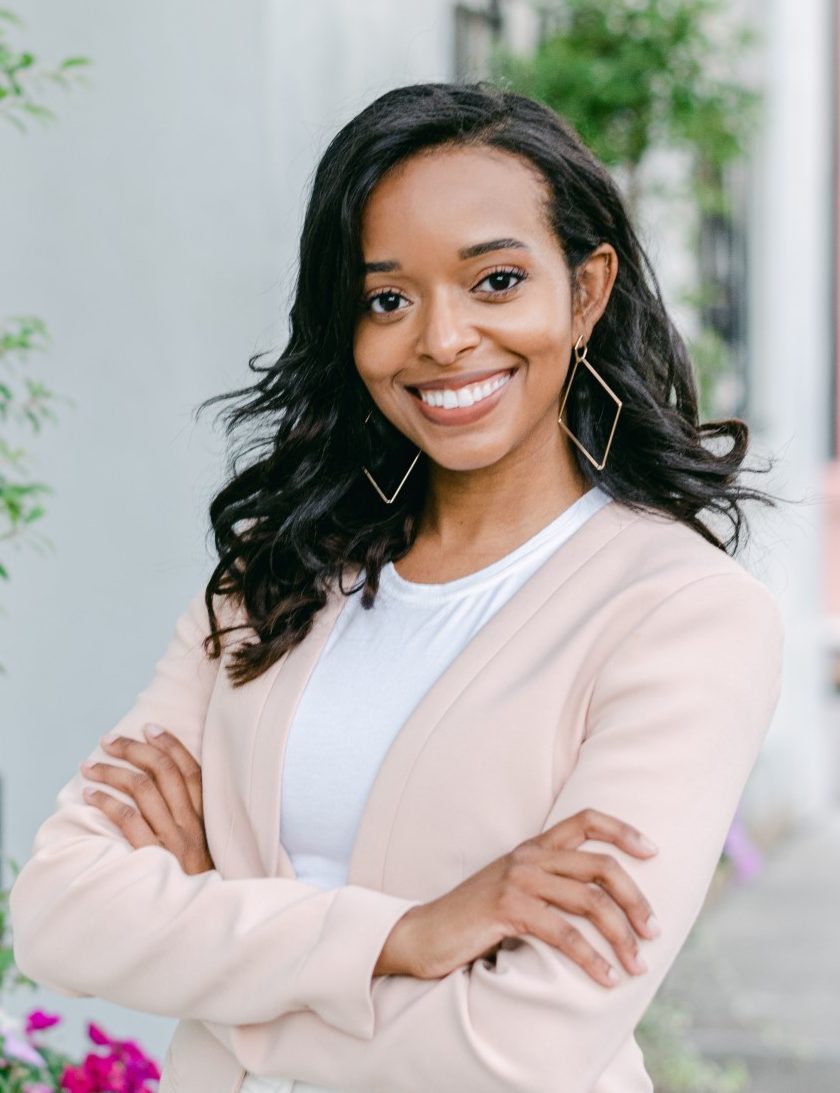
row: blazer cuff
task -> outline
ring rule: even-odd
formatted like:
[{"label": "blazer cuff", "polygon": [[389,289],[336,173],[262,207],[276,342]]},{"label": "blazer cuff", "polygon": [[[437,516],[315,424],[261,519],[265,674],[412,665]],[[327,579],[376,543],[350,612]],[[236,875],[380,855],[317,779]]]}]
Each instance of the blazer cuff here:
[{"label": "blazer cuff", "polygon": [[312,946],[299,971],[296,994],[306,999],[306,1006],[331,1025],[361,1039],[371,1039],[374,1033],[375,1015],[372,996],[373,970],[389,934],[398,920],[409,910],[423,901],[395,896],[351,883],[340,888],[326,916],[321,937],[316,945]]}]

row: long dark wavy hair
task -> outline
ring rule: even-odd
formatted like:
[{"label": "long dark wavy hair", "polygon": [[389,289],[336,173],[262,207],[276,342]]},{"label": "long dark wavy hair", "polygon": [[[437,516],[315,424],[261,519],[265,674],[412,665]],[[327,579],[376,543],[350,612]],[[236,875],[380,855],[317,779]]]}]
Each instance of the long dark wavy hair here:
[{"label": "long dark wavy hair", "polygon": [[[688,524],[721,550],[737,551],[744,518],[738,504],[747,497],[774,506],[772,496],[737,482],[747,448],[748,426],[740,419],[698,423],[698,390],[684,342],[666,312],[653,268],[637,237],[616,184],[570,126],[546,105],[484,81],[469,83],[422,83],[387,91],[346,124],[330,142],[314,173],[301,234],[297,277],[287,346],[270,365],[257,365],[264,352],[251,357],[248,367],[261,376],[253,385],[207,399],[197,411],[221,399],[238,399],[223,414],[227,436],[244,425],[246,441],[230,459],[228,481],[211,500],[209,514],[219,559],[204,593],[212,630],[204,643],[207,655],[220,656],[220,635],[241,627],[219,627],[213,596],[230,596],[257,638],[237,645],[226,669],[234,687],[255,678],[306,636],[334,581],[344,595],[361,590],[363,607],[373,606],[382,565],[405,555],[415,539],[426,495],[428,460],[423,454],[393,504],[384,503],[361,470],[365,464],[379,483],[398,483],[418,449],[377,410],[355,367],[352,348],[364,282],[360,236],[361,218],[367,198],[389,169],[414,154],[438,146],[485,146],[516,155],[534,166],[547,184],[547,217],[565,255],[573,287],[577,268],[601,242],[611,243],[618,255],[618,274],[604,312],[590,334],[589,359],[623,404],[605,468],[597,471],[575,445],[570,447],[585,479],[630,507],[656,512]],[[565,420],[590,453],[604,452],[615,412],[602,413],[584,384],[575,384],[566,403]],[[730,519],[733,534],[723,543],[698,516],[707,509]],[[731,438],[729,450],[714,452],[703,445],[704,438]],[[358,582],[347,590],[341,580],[351,568]]]}]

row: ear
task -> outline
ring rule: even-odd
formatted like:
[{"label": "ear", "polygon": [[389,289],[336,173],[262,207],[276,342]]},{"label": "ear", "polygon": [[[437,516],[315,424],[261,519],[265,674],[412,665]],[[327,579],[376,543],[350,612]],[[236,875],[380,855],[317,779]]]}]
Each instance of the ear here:
[{"label": "ear", "polygon": [[581,333],[587,342],[592,330],[605,309],[618,272],[618,256],[611,244],[605,242],[598,245],[577,269],[573,310],[575,341]]}]

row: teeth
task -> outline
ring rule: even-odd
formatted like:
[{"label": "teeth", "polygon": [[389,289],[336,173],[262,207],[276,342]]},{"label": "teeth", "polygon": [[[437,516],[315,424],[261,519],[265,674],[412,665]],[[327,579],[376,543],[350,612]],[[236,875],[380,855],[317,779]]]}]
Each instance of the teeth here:
[{"label": "teeth", "polygon": [[510,380],[512,373],[507,373],[489,380],[456,389],[449,389],[419,390],[420,397],[426,404],[449,409],[454,408],[471,406],[487,397]]}]

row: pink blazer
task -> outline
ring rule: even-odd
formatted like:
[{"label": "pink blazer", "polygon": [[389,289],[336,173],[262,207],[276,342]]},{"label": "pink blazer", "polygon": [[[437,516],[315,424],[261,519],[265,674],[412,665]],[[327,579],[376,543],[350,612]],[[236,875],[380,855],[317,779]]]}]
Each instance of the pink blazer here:
[{"label": "pink blazer", "polygon": [[[415,707],[381,764],[359,825],[345,887],[326,890],[298,881],[279,839],[281,770],[287,732],[308,676],[345,601],[336,590],[306,639],[250,684],[234,691],[219,663],[205,658],[199,642],[208,629],[202,589],[191,599],[147,685],[115,728],[140,739],[145,721],[159,722],[179,736],[202,764],[206,828],[216,870],[189,876],[162,846],[133,849],[101,811],[83,801],[80,772],[63,786],[10,893],[15,957],[23,972],[66,996],[93,996],[179,1020],[165,1057],[161,1093],[236,1093],[246,1071],[372,1093],[640,1093],[653,1089],[633,1034],[701,909],[731,821],[777,704],[782,680],[783,626],[778,604],[765,585],[687,526],[613,502],[600,510],[552,555],[472,639]],[[494,962],[482,958],[433,980],[371,974],[392,925],[412,906],[438,897],[517,844],[587,806],[633,823],[660,846],[659,855],[643,860],[596,839],[581,846],[617,857],[649,899],[663,928],[660,937],[640,942],[648,972],[627,974],[598,929],[584,916],[565,916],[616,966],[621,982],[604,988],[553,946],[529,934],[505,942]],[[365,702],[366,679],[346,702]],[[115,762],[97,743],[89,757]]]}]

